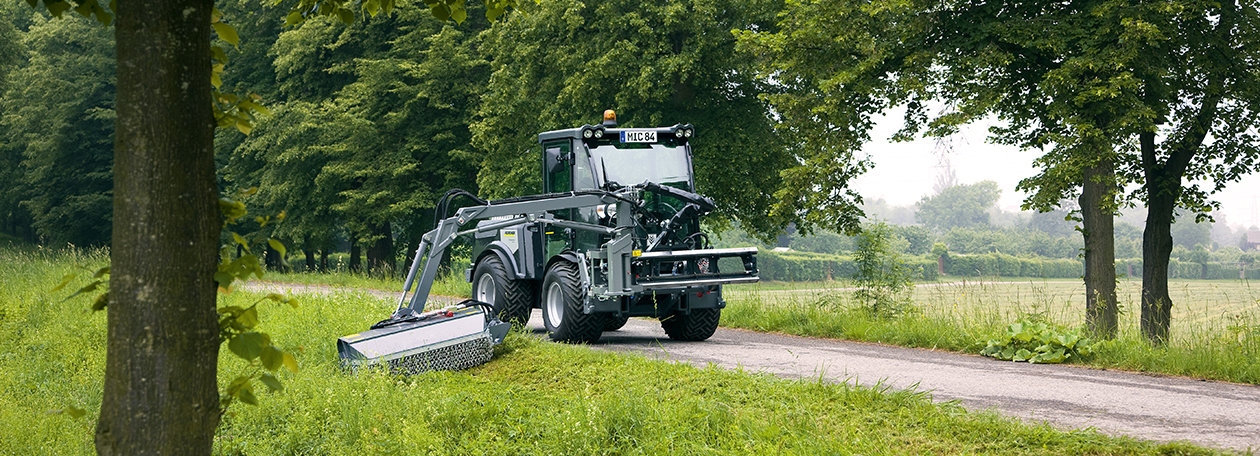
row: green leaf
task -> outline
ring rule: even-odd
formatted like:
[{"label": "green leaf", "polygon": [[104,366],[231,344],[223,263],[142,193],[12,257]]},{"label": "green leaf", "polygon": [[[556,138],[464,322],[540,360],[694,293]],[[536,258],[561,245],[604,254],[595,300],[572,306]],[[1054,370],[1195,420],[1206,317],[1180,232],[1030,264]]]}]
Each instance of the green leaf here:
[{"label": "green leaf", "polygon": [[231,234],[234,243],[244,248],[245,251],[248,252],[250,251],[247,240],[236,232],[232,232]]},{"label": "green leaf", "polygon": [[284,352],[272,346],[268,346],[263,348],[260,358],[264,368],[270,371],[275,371],[283,365],[284,359]]},{"label": "green leaf", "polygon": [[283,359],[282,363],[290,372],[295,373],[299,371],[297,362],[294,356],[287,352],[283,352]]},{"label": "green leaf", "polygon": [[234,281],[235,277],[228,273],[224,271],[220,270],[214,274],[214,279],[218,284],[219,287],[225,289],[225,290],[230,289],[231,283]]},{"label": "green leaf", "polygon": [[98,295],[91,306],[91,311],[99,311],[104,310],[107,306],[109,302],[109,292],[105,292],[99,295]]},{"label": "green leaf", "polygon": [[291,11],[285,18],[285,27],[289,27],[297,25],[303,22],[306,18],[298,11]]},{"label": "green leaf", "polygon": [[457,24],[461,24],[465,21],[467,17],[467,13],[462,4],[457,2],[451,9],[451,17]]},{"label": "green leaf", "polygon": [[240,390],[237,395],[240,401],[246,404],[257,406],[258,404],[258,400],[252,389],[252,386]]},{"label": "green leaf", "polygon": [[252,306],[242,311],[236,316],[235,321],[239,324],[242,329],[251,329],[257,326],[259,320],[257,310],[255,306]]},{"label": "green leaf", "polygon": [[354,21],[354,13],[350,10],[346,8],[340,8],[336,10],[336,14],[338,18],[342,23],[347,24],[352,24]]},{"label": "green leaf", "polygon": [[247,135],[251,134],[252,130],[252,123],[248,118],[244,117],[236,117],[235,128],[243,134]]},{"label": "green leaf", "polygon": [[239,43],[240,41],[238,33],[234,27],[228,24],[220,22],[212,23],[212,26],[219,38],[228,43],[231,44],[239,49]]},{"label": "green leaf", "polygon": [[71,8],[71,6],[68,2],[62,1],[56,1],[54,2],[46,2],[45,4],[49,12],[56,18],[60,18],[63,13]]},{"label": "green leaf", "polygon": [[270,247],[280,253],[281,258],[287,257],[287,251],[285,245],[281,242],[275,239],[268,239],[268,243]]},{"label": "green leaf", "polygon": [[445,4],[439,3],[434,4],[430,5],[431,14],[436,18],[443,21],[449,20],[451,16],[451,11]]},{"label": "green leaf", "polygon": [[220,46],[215,45],[211,47],[212,60],[224,64],[228,63],[228,58],[224,49]]},{"label": "green leaf", "polygon": [[224,198],[219,198],[219,207],[221,212],[225,218],[227,223],[231,223],[246,215],[247,211],[244,203]]},{"label": "green leaf", "polygon": [[66,274],[59,283],[50,290],[52,292],[57,292],[61,290],[72,281],[77,277],[77,274]]},{"label": "green leaf", "polygon": [[55,414],[66,415],[73,419],[76,419],[82,417],[86,414],[86,410],[74,406],[70,406],[63,409],[55,410],[50,410],[47,414]]},{"label": "green leaf", "polygon": [[274,376],[265,372],[264,374],[260,375],[259,380],[265,385],[269,388],[269,391],[274,392],[283,391],[283,386],[279,380]]},{"label": "green leaf", "polygon": [[264,348],[271,345],[270,338],[266,334],[255,332],[246,332],[237,335],[231,338],[228,343],[228,348],[239,357],[248,361],[252,361],[260,356]]},{"label": "green leaf", "polygon": [[110,274],[111,268],[107,266],[97,270],[92,277],[98,279]]}]

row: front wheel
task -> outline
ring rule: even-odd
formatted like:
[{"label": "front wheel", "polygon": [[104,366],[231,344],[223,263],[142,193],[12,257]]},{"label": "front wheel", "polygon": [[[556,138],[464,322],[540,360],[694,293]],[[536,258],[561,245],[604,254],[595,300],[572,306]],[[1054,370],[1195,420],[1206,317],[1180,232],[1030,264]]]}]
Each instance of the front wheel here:
[{"label": "front wheel", "polygon": [[546,274],[542,284],[541,297],[544,323],[551,339],[555,341],[575,343],[593,343],[599,339],[604,323],[603,314],[583,314],[583,294],[579,284],[577,266],[570,262],[562,261],[552,266]]},{"label": "front wheel", "polygon": [[680,312],[671,315],[661,320],[661,326],[669,337],[674,340],[689,341],[704,341],[714,334],[719,323],[721,310],[716,308],[708,309],[692,309],[688,315]]},{"label": "front wheel", "polygon": [[603,327],[603,331],[615,331],[621,329],[628,321],[629,317],[626,313],[619,316],[615,314],[609,314],[606,318]]},{"label": "front wheel", "polygon": [[494,314],[501,320],[517,326],[524,326],[529,319],[534,292],[529,282],[522,280],[510,280],[505,266],[497,255],[492,254],[484,257],[478,264],[474,271],[473,278],[473,299],[490,304],[494,310]]}]

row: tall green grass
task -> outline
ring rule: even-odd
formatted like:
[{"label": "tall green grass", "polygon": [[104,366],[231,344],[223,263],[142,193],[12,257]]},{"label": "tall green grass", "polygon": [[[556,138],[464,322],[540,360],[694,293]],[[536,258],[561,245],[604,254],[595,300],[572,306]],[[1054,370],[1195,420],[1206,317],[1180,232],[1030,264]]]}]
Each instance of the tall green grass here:
[{"label": "tall green grass", "polygon": [[[281,372],[284,391],[260,394],[260,406],[232,405],[214,439],[216,454],[880,454],[1207,454],[1211,451],[1182,444],[1158,444],[1105,436],[1090,430],[1065,432],[1043,425],[1031,426],[990,413],[969,413],[953,403],[934,404],[926,393],[828,383],[820,380],[784,380],[765,375],[680,364],[544,342],[537,334],[514,332],[489,364],[468,371],[399,376],[377,371],[349,374],[338,369],[335,338],[362,330],[389,311],[391,304],[359,291],[299,296],[301,307],[267,306],[261,310],[261,326],[283,348],[297,354],[301,372]],[[105,313],[87,311],[89,299],[61,300],[67,292],[49,293],[49,288],[79,264],[101,265],[102,254],[0,251],[0,271],[7,278],[0,287],[0,339],[6,342],[0,361],[0,454],[92,454],[92,430],[100,406],[105,340]],[[221,382],[228,382],[243,366],[226,352],[220,360]],[[221,305],[250,304],[262,295],[239,292],[221,298]],[[48,412],[70,407],[86,409],[81,418]]]},{"label": "tall green grass", "polygon": [[[988,340],[1001,337],[1007,325],[1024,318],[1034,318],[1069,327],[1083,327],[1084,311],[1084,289],[1079,281],[1064,280],[982,281],[920,284],[912,295],[915,312],[894,319],[876,318],[852,300],[852,292],[845,283],[775,284],[732,287],[727,293],[729,305],[723,313],[722,325],[811,336],[838,338],[976,353],[984,348]],[[1118,289],[1121,311],[1119,338],[1097,344],[1093,357],[1079,361],[1094,366],[1254,384],[1260,383],[1260,290],[1243,281],[1173,281],[1170,286],[1174,303],[1170,343],[1163,347],[1153,347],[1139,334],[1140,280],[1123,280]]]}]

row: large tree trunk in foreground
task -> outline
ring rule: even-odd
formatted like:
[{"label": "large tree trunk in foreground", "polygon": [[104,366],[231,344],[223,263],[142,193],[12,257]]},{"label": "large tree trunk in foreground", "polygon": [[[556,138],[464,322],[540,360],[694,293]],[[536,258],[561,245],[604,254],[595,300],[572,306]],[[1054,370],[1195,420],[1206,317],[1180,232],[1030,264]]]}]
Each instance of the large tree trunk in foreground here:
[{"label": "large tree trunk in foreground", "polygon": [[220,411],[216,372],[219,345],[214,275],[221,221],[217,204],[213,143],[214,122],[210,96],[210,14],[213,3],[207,0],[120,0],[117,5],[116,39],[118,68],[114,203],[107,355],[103,400],[95,438],[98,453],[107,455],[182,454],[210,454]]},{"label": "large tree trunk in foreground", "polygon": [[1085,250],[1086,326],[1095,337],[1109,339],[1114,338],[1118,332],[1114,243],[1113,189],[1114,175],[1113,162],[1106,160],[1084,171],[1082,193],[1079,199],[1081,210]]}]

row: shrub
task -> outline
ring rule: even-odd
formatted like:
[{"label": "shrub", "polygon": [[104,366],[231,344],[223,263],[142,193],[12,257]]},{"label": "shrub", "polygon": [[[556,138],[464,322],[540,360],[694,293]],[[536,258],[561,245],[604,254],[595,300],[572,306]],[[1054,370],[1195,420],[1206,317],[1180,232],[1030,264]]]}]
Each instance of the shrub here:
[{"label": "shrub", "polygon": [[1035,319],[1025,318],[1008,326],[1006,338],[989,340],[986,346],[981,353],[985,356],[1017,362],[1042,363],[1062,363],[1073,357],[1085,357],[1092,354],[1093,341],[1080,335],[1077,331],[1072,331]]}]

